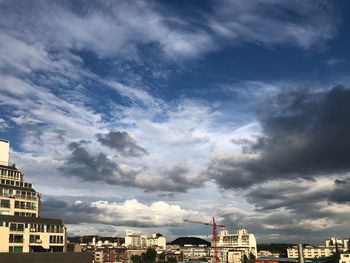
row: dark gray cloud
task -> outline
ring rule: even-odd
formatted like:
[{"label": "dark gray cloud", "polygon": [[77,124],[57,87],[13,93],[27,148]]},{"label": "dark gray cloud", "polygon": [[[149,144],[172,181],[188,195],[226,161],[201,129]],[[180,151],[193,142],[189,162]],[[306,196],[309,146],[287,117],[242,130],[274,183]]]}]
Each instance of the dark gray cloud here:
[{"label": "dark gray cloud", "polygon": [[77,177],[84,181],[98,182],[98,181],[113,185],[120,185],[140,188],[146,191],[182,192],[186,192],[190,188],[202,186],[205,179],[201,176],[192,177],[187,174],[191,171],[187,167],[180,165],[176,165],[170,168],[160,170],[159,173],[162,176],[155,176],[153,179],[144,174],[143,179],[136,179],[137,175],[144,171],[147,168],[137,169],[131,168],[123,170],[116,160],[112,159],[102,152],[95,154],[89,153],[87,146],[90,142],[82,140],[78,142],[73,142],[68,145],[68,147],[71,152],[64,164],[60,169],[63,175]]},{"label": "dark gray cloud", "polygon": [[237,160],[230,158],[213,160],[208,169],[208,175],[225,188],[242,188],[273,179],[293,179],[297,178],[312,179],[316,176],[348,172],[350,168],[350,90],[343,87],[337,86],[328,91],[318,92],[312,92],[308,90],[302,90],[280,94],[262,108],[259,118],[264,134],[259,140],[248,148],[244,147],[244,153],[250,152],[258,154],[258,158],[242,160]]},{"label": "dark gray cloud", "polygon": [[105,134],[98,134],[97,137],[99,142],[104,145],[115,150],[120,154],[124,155],[125,156],[136,157],[140,157],[148,154],[147,150],[138,145],[137,144],[135,140],[126,132],[114,131],[110,131],[109,133]]},{"label": "dark gray cloud", "polygon": [[342,204],[350,204],[350,184],[348,181],[340,180],[339,179],[335,181],[335,189],[330,193],[329,198],[330,201]]},{"label": "dark gray cloud", "polygon": [[85,203],[78,202],[74,204],[70,204],[67,202],[51,197],[42,201],[41,208],[41,216],[51,218],[58,218],[63,219],[66,224],[90,223],[96,222],[96,215],[93,214],[98,212],[96,209],[90,206]]},{"label": "dark gray cloud", "polygon": [[102,181],[111,184],[116,184],[130,186],[135,186],[135,177],[138,172],[133,170],[125,171],[121,168],[117,162],[112,160],[105,154],[101,152],[96,155],[91,154],[86,148],[86,144],[89,142],[83,141],[79,142],[74,142],[70,143],[68,147],[71,151],[71,153],[68,158],[60,169],[64,175],[77,177],[85,181],[93,181],[91,182]]},{"label": "dark gray cloud", "polygon": [[161,174],[161,178],[154,180],[150,183],[149,182],[144,185],[147,189],[149,191],[157,190],[161,190],[167,192],[186,192],[188,189],[201,187],[206,180],[203,176],[190,176],[190,172],[191,172],[189,168],[183,165],[175,165],[171,167],[163,169],[158,172]]}]

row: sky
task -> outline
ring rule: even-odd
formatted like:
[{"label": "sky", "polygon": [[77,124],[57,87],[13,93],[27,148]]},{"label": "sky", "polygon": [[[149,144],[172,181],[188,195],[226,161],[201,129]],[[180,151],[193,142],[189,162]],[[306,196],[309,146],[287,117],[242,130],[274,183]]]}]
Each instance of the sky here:
[{"label": "sky", "polygon": [[184,223],[184,219],[208,222],[214,216],[231,231],[243,228],[256,235],[258,243],[280,242],[321,244],[329,236],[349,237],[350,211],[350,76],[349,72],[350,52],[350,2],[344,1],[212,0],[147,1],[143,0],[48,1],[0,0],[0,137],[11,141],[11,160],[42,195],[42,216],[62,218],[67,225],[69,236],[92,234],[123,237],[126,231],[137,233],[163,233],[170,240],[180,236],[195,236],[210,239],[210,229],[206,226]]}]

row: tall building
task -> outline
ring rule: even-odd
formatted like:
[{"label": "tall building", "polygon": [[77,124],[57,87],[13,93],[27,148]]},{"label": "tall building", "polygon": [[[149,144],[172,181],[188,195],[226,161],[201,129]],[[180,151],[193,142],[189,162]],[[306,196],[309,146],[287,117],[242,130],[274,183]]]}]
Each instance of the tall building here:
[{"label": "tall building", "polygon": [[254,234],[249,233],[244,229],[240,229],[235,233],[230,233],[226,230],[220,231],[218,235],[217,245],[219,254],[219,258],[220,262],[227,262],[238,263],[242,261],[240,261],[245,255],[248,259],[252,256],[257,257],[257,247],[256,240]]},{"label": "tall building", "polygon": [[22,172],[17,169],[15,165],[10,163],[9,154],[9,142],[5,140],[0,140],[0,252],[37,252],[41,251],[62,252],[66,252],[66,228],[62,220],[56,219],[44,218],[40,217],[40,194],[34,190],[32,184],[24,181]]}]

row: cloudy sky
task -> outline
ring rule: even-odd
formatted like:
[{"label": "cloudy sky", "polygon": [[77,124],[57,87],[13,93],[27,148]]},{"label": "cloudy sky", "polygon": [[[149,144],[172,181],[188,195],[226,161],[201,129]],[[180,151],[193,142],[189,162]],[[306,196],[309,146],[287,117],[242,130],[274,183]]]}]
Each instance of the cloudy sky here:
[{"label": "cloudy sky", "polygon": [[320,243],[329,236],[348,237],[350,232],[346,232],[350,223],[350,72],[349,2],[345,1],[262,0],[256,1],[236,0],[126,1],[32,1],[0,0],[0,137],[11,141],[11,159],[25,174],[25,180],[35,183],[35,189],[43,194],[42,216],[64,218],[71,236],[89,234],[124,236],[125,230],[149,233],[162,232],[170,239],[183,235],[205,237],[211,230],[204,226],[182,223],[185,218],[207,221],[214,216],[231,230],[243,227],[256,234],[259,243],[274,242],[299,242]]}]

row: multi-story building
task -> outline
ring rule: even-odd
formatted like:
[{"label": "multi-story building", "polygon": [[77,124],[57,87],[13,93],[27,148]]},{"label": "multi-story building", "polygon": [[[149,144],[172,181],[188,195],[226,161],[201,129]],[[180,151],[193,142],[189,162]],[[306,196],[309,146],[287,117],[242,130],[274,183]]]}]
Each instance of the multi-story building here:
[{"label": "multi-story building", "polygon": [[147,235],[138,235],[131,233],[127,233],[125,237],[125,247],[134,248],[139,248],[141,249],[149,247],[154,247],[162,250],[166,250],[166,238],[163,236],[159,234],[153,234],[151,238],[148,238]]},{"label": "multi-story building", "polygon": [[[304,246],[303,248],[303,252],[304,258],[316,258],[327,257],[332,256],[335,251],[335,246],[328,247],[326,246],[316,246],[318,247],[310,246]],[[298,246],[294,246],[287,249],[288,258],[299,258],[299,255]]]},{"label": "multi-story building", "polygon": [[340,254],[340,258],[339,263],[350,263],[350,251],[346,252]]},{"label": "multi-story building", "polygon": [[331,237],[325,241],[326,246],[328,247],[332,246],[336,246],[342,251],[347,251],[349,248],[349,239],[339,239],[335,237]]},{"label": "multi-story building", "polygon": [[139,235],[131,233],[127,233],[125,237],[125,247],[132,248],[146,248],[147,246],[147,235]]},{"label": "multi-story building", "polygon": [[184,259],[199,259],[206,258],[210,256],[210,248],[206,245],[202,244],[198,245],[186,244],[184,246],[180,248],[180,250],[183,254]]},{"label": "multi-story building", "polygon": [[147,246],[150,247],[154,247],[159,248],[163,250],[166,250],[166,239],[163,235],[159,234],[152,234],[152,236],[151,238],[147,238]]},{"label": "multi-story building", "polygon": [[[245,254],[249,259],[252,254],[255,258],[257,255],[257,247],[256,240],[254,234],[249,233],[244,229],[240,229],[235,233],[230,233],[226,230],[220,231],[218,235],[217,245],[218,249],[219,257],[220,262],[228,262],[228,252],[237,251],[242,251],[244,256]],[[232,254],[230,258],[233,259],[240,258],[237,256],[239,253],[234,254],[230,253]],[[214,254],[213,250],[210,254]]]},{"label": "multi-story building", "polygon": [[[329,257],[333,255],[337,250],[340,252],[344,252],[348,250],[349,248],[349,239],[338,239],[335,237],[331,237],[331,238],[326,240],[325,242],[325,246],[303,246],[303,252],[304,258],[314,258]],[[298,246],[294,246],[287,249],[288,258],[299,258]]]},{"label": "multi-story building", "polygon": [[34,190],[32,184],[24,181],[22,172],[18,170],[14,164],[10,164],[9,159],[9,142],[4,140],[0,140],[0,252],[25,252],[48,251],[54,252],[59,251],[63,252],[66,251],[66,228],[62,220],[45,218],[40,217],[40,194]]}]

